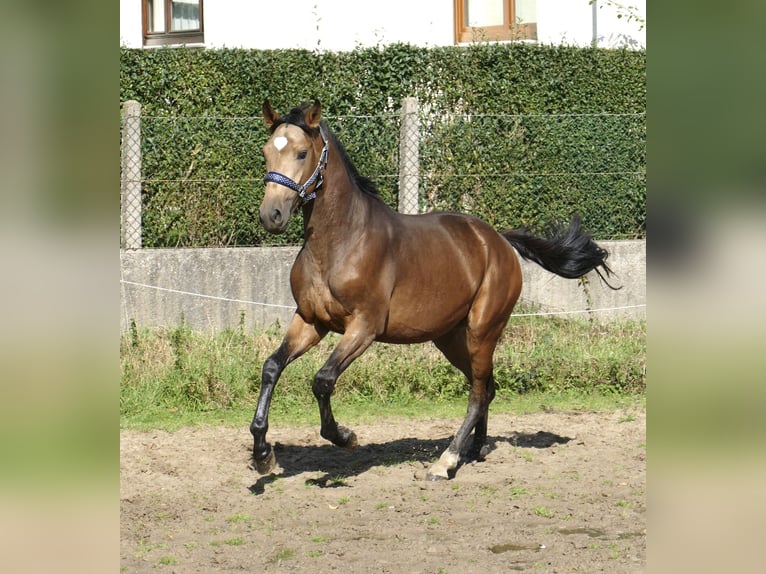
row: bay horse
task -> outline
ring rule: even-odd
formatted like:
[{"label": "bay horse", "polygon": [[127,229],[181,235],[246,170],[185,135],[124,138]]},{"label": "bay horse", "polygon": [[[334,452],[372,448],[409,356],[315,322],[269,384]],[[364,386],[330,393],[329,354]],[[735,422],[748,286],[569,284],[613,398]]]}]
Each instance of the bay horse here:
[{"label": "bay horse", "polygon": [[448,447],[427,472],[429,480],[446,479],[456,469],[470,434],[474,433],[468,456],[480,460],[487,433],[488,408],[495,394],[492,355],[522,289],[522,274],[516,252],[561,277],[578,278],[593,270],[612,274],[606,263],[607,252],[582,231],[576,215],[565,229],[560,227],[544,238],[521,228],[499,232],[477,217],[447,211],[404,216],[382,202],[373,183],[358,173],[343,146],[323,120],[320,102],[304,103],[281,116],[266,99],[262,116],[272,135],[263,147],[266,169],[264,197],[259,212],[261,224],[272,234],[284,233],[291,215],[301,208],[305,240],[291,270],[290,281],[297,308],[279,348],[264,361],[259,398],[250,429],[254,439],[253,462],[259,474],[269,474],[276,465],[274,451],[266,439],[271,395],[284,368],[318,343],[331,331],[341,334],[340,341],[313,379],[312,390],[318,402],[322,437],[341,447],[352,448],[358,444],[355,433],[335,421],[330,400],[338,377],[375,341],[404,344],[432,341],[452,365],[464,374],[470,385],[467,415]]}]

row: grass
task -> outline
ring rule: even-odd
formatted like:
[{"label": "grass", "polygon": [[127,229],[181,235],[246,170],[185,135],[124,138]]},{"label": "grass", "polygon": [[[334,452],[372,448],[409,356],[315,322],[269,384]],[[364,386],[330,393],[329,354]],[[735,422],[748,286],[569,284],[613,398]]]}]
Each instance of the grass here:
[{"label": "grass", "polygon": [[[247,424],[252,417],[260,386],[260,370],[265,359],[278,347],[285,330],[277,326],[266,331],[246,332],[242,326],[215,334],[193,331],[184,323],[174,328],[134,328],[122,335],[120,343],[121,376],[120,399],[121,428],[162,428],[170,430],[194,424]],[[491,412],[523,413],[544,410],[611,410],[644,405],[646,342],[644,321],[632,321],[604,324],[584,320],[549,317],[521,317],[512,319],[495,352],[495,377],[498,388]],[[467,385],[462,374],[452,368],[432,344],[396,346],[377,343],[354,362],[338,381],[333,404],[339,419],[350,424],[367,422],[385,417],[431,418],[460,418],[466,413]],[[332,333],[317,347],[285,370],[275,391],[269,420],[278,424],[316,424],[318,416],[310,382],[340,338]]]},{"label": "grass", "polygon": [[533,508],[533,513],[537,516],[548,518],[552,518],[555,513],[551,510],[544,506],[537,506]]}]

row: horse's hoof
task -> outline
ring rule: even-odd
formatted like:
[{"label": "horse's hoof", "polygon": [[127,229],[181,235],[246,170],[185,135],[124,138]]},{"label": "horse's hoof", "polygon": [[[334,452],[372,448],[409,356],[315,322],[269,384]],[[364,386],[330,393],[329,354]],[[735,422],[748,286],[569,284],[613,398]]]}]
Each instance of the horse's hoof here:
[{"label": "horse's hoof", "polygon": [[339,426],[339,434],[343,437],[342,442],[338,445],[343,448],[351,450],[358,446],[358,441],[355,433],[349,429]]},{"label": "horse's hoof", "polygon": [[439,474],[435,474],[433,473],[429,470],[426,474],[426,480],[434,482],[438,481],[447,480],[450,478],[448,476],[444,476]]},{"label": "horse's hoof", "polygon": [[442,465],[437,462],[428,469],[425,476],[425,480],[434,482],[439,481],[445,480],[449,480],[449,470]]},{"label": "horse's hoof", "polygon": [[260,460],[254,460],[255,466],[257,472],[262,475],[270,474],[274,469],[276,465],[276,461],[274,451],[273,449],[270,449],[268,455],[264,459]]}]

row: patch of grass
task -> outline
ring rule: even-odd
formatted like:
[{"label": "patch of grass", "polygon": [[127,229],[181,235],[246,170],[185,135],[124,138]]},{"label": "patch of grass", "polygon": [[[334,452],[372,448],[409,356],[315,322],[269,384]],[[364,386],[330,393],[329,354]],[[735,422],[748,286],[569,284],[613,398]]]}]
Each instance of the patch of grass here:
[{"label": "patch of grass", "polygon": [[245,544],[245,540],[240,536],[226,540],[224,540],[224,544],[231,546],[238,546],[243,545]]},{"label": "patch of grass", "polygon": [[248,523],[252,520],[251,516],[243,513],[236,513],[226,519],[226,521],[233,524],[236,523]]},{"label": "patch of grass", "polygon": [[327,541],[327,538],[323,536],[319,535],[317,536],[313,536],[311,539],[312,542],[317,543],[322,543]]},{"label": "patch of grass", "polygon": [[164,556],[159,558],[158,563],[161,565],[168,565],[177,564],[177,560],[175,557],[169,556]]},{"label": "patch of grass", "polygon": [[144,540],[140,540],[138,546],[135,556],[140,557],[149,552],[156,549],[167,549],[169,546],[165,543],[149,543]]},{"label": "patch of grass", "polygon": [[531,462],[533,461],[533,457],[532,453],[528,451],[524,451],[522,454],[522,456],[526,462]]},{"label": "patch of grass", "polygon": [[330,478],[328,482],[328,486],[332,487],[336,487],[347,486],[346,477],[341,475],[337,475]]},{"label": "patch of grass", "polygon": [[555,514],[553,511],[544,506],[537,506],[533,508],[533,513],[537,516],[548,518],[552,518]]},{"label": "patch of grass", "polygon": [[510,493],[511,497],[517,497],[523,495],[529,494],[529,492],[527,488],[523,487],[513,487],[510,489]]},{"label": "patch of grass", "polygon": [[284,547],[279,547],[274,555],[274,562],[278,563],[292,558],[296,556],[296,551],[292,549]]},{"label": "patch of grass", "polygon": [[[194,331],[183,322],[175,328],[133,328],[121,336],[120,420],[122,428],[162,428],[170,430],[196,424],[247,424],[252,417],[260,385],[260,374],[264,360],[281,344],[283,328],[249,333],[241,327],[213,334]],[[513,317],[496,349],[494,375],[499,387],[490,412],[519,414],[540,411],[542,405],[555,410],[628,410],[623,422],[628,422],[630,408],[644,408],[646,338],[644,321],[625,321],[607,324],[552,317]],[[433,344],[393,345],[376,344],[352,364],[339,381],[333,401],[339,419],[354,425],[386,417],[435,418],[460,418],[466,413],[467,385],[462,374],[450,366]],[[338,343],[338,335],[330,334],[317,347],[285,370],[275,391],[270,416],[271,424],[316,424],[317,410],[309,382]]]}]

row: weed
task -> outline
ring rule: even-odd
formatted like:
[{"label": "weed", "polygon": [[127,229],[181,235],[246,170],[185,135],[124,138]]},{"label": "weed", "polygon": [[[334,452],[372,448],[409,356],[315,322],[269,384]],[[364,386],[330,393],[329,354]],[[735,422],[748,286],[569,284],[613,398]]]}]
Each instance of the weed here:
[{"label": "weed", "polygon": [[529,494],[529,490],[524,487],[513,487],[510,489],[510,493],[511,497],[517,497],[523,495]]},{"label": "weed", "polygon": [[150,544],[145,540],[140,540],[138,546],[136,556],[139,557],[153,550],[158,549],[165,549],[169,546],[165,543],[154,543]]},{"label": "weed", "polygon": [[378,503],[375,507],[375,510],[382,510],[388,508],[389,505],[387,503],[383,502],[382,503]]},{"label": "weed", "polygon": [[324,553],[323,551],[319,550],[313,550],[308,552],[308,556],[312,558],[315,558],[320,557],[325,554]]},{"label": "weed", "polygon": [[238,546],[243,545],[245,544],[245,540],[241,537],[238,537],[240,536],[230,539],[224,541],[224,544],[231,546]]},{"label": "weed", "polygon": [[618,423],[634,422],[636,419],[635,415],[631,414],[629,414],[622,417],[618,420]]},{"label": "weed", "polygon": [[522,457],[523,457],[525,461],[530,462],[534,461],[533,460],[533,456],[530,451],[525,451],[522,453]]},{"label": "weed", "polygon": [[327,538],[323,536],[319,535],[311,538],[311,541],[315,543],[322,543],[327,541]]},{"label": "weed", "polygon": [[440,519],[437,517],[430,517],[427,522],[428,525],[440,525],[441,523]]},{"label": "weed", "polygon": [[533,508],[533,512],[535,515],[547,518],[552,518],[555,513],[551,510],[544,506],[537,506]]},{"label": "weed", "polygon": [[284,547],[279,547],[275,553],[274,558],[274,562],[279,563],[279,562],[293,558],[296,554],[295,550]]},{"label": "weed", "polygon": [[334,487],[347,486],[346,477],[340,475],[336,475],[338,476],[331,477],[328,482],[328,486]]},{"label": "weed", "polygon": [[242,513],[237,513],[225,519],[230,523],[234,524],[235,523],[248,523],[253,519],[249,515]]},{"label": "weed", "polygon": [[338,500],[339,505],[343,505],[347,504],[350,500],[350,498],[346,496],[342,497]]},{"label": "weed", "polygon": [[162,556],[157,562],[161,565],[170,565],[175,564],[177,563],[177,559],[175,557],[169,556]]}]

